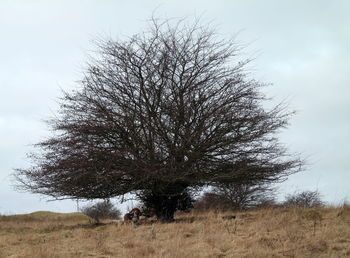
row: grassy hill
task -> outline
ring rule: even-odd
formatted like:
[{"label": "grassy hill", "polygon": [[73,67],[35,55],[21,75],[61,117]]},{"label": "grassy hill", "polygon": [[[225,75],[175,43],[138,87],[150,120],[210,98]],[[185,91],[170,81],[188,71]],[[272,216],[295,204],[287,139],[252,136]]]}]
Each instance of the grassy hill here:
[{"label": "grassy hill", "polygon": [[38,211],[33,213],[16,215],[4,216],[0,216],[0,222],[11,221],[15,222],[19,222],[42,221],[49,221],[53,222],[62,221],[74,221],[89,220],[89,218],[85,215],[81,213],[77,212],[71,213],[58,213],[47,211]]},{"label": "grassy hill", "polygon": [[227,220],[222,217],[229,214],[203,213],[177,214],[175,223],[165,224],[157,223],[153,220],[141,222],[136,228],[132,225],[105,221],[105,225],[99,226],[90,223],[88,217],[79,213],[62,214],[42,211],[24,215],[0,216],[0,257],[132,257],[167,257],[171,258],[196,257],[320,257],[350,257],[350,206],[345,206],[338,208],[321,208],[313,209],[291,208],[272,208],[235,213],[236,219]]}]

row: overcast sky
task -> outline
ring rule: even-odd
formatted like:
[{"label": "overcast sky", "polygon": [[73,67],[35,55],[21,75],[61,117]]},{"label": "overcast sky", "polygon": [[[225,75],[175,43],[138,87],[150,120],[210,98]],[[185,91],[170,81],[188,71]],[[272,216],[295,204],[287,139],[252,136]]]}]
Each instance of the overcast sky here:
[{"label": "overcast sky", "polygon": [[26,155],[31,149],[31,145],[50,135],[43,120],[53,115],[57,107],[57,100],[60,95],[60,88],[73,89],[80,78],[89,52],[95,49],[93,41],[97,37],[110,36],[117,39],[140,32],[147,26],[145,21],[154,13],[160,17],[202,17],[202,21],[212,21],[224,37],[230,37],[238,33],[238,41],[248,45],[243,54],[256,58],[250,68],[253,77],[261,81],[274,84],[266,89],[267,94],[274,97],[275,103],[284,99],[289,101],[291,109],[297,110],[297,114],[291,121],[290,127],[281,133],[280,138],[292,152],[301,152],[309,164],[306,171],[292,176],[280,186],[280,198],[286,194],[304,190],[319,190],[326,201],[336,204],[350,199],[350,7],[350,1],[313,1],[221,0],[212,1],[196,0],[145,1],[68,0],[32,1],[0,0],[0,199],[0,214],[24,213],[42,210],[68,212],[76,210],[75,202],[69,201],[47,202],[44,196],[16,192],[13,187],[12,169],[28,166]]}]

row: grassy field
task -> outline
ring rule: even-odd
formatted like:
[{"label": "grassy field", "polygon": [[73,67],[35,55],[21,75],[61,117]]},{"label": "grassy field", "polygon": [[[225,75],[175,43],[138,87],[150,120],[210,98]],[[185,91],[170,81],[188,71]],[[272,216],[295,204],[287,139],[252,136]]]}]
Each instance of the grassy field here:
[{"label": "grassy field", "polygon": [[225,214],[208,213],[204,214],[180,214],[176,216],[177,222],[168,224],[159,224],[152,220],[144,221],[138,226],[110,221],[105,221],[104,225],[97,226],[89,222],[89,218],[79,213],[63,214],[47,212],[38,212],[26,215],[0,216],[0,257],[127,257],[222,257],[350,257],[350,206],[345,206],[338,208],[323,208],[313,209],[291,208],[282,208],[266,209],[236,213],[237,218],[233,220],[226,220],[222,218]]}]

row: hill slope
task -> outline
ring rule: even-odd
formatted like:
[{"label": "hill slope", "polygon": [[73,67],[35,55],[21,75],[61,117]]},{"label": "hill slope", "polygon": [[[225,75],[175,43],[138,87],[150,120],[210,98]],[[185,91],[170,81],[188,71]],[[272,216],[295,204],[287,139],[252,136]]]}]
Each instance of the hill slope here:
[{"label": "hill slope", "polygon": [[70,214],[62,214],[43,212],[38,212],[26,215],[14,215],[12,219],[0,217],[0,257],[128,257],[220,257],[337,257],[350,257],[350,207],[345,206],[340,208],[322,208],[316,209],[284,208],[266,209],[236,213],[236,219],[225,220],[221,217],[231,214],[218,214],[212,213],[177,215],[177,222],[169,224],[160,224],[153,221],[145,221],[135,228],[129,224],[114,223],[106,221],[106,225],[98,226],[90,224],[84,215],[74,213]]}]

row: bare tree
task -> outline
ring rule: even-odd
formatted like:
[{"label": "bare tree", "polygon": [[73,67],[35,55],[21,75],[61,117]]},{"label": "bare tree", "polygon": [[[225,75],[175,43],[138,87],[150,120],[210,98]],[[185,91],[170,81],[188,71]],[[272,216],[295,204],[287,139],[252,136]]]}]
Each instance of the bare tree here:
[{"label": "bare tree", "polygon": [[95,205],[90,205],[82,208],[81,211],[84,214],[90,217],[95,220],[97,224],[99,224],[101,219],[118,219],[120,218],[121,212],[116,208],[114,206],[110,201],[111,200],[107,199],[106,200],[93,204]]},{"label": "bare tree", "polygon": [[200,210],[240,210],[270,205],[275,203],[275,196],[273,188],[272,188],[267,185],[257,184],[259,185],[253,185],[243,184],[239,182],[231,182],[233,183],[221,184],[217,185],[209,191],[204,193],[194,204],[195,209]]},{"label": "bare tree", "polygon": [[241,210],[260,206],[269,203],[273,203],[275,199],[273,188],[265,184],[244,184],[240,182],[231,182],[233,183],[220,184],[216,186],[213,190],[213,192],[219,195],[223,196],[227,199],[231,209]]},{"label": "bare tree", "polygon": [[324,202],[323,202],[320,194],[317,190],[315,191],[307,191],[297,192],[293,194],[290,194],[286,196],[286,200],[284,201],[283,205],[288,206],[295,206],[307,208],[322,206],[324,206]]},{"label": "bare tree", "polygon": [[245,72],[245,66],[250,60],[236,60],[241,47],[232,40],[221,40],[214,30],[198,24],[187,25],[183,20],[175,24],[171,21],[163,22],[153,19],[149,30],[125,40],[99,40],[97,57],[89,63],[79,87],[74,91],[64,93],[59,114],[49,122],[55,135],[37,145],[41,152],[32,156],[34,162],[32,168],[18,169],[16,175],[23,188],[32,192],[48,195],[57,199],[71,198],[88,199],[113,197],[129,193],[146,194],[156,201],[153,206],[158,209],[157,216],[164,221],[172,221],[177,202],[189,188],[224,182],[274,182],[300,170],[301,162],[299,158],[289,155],[276,138],[277,131],[286,126],[291,113],[287,112],[284,105],[280,104],[269,110],[262,105],[267,99],[261,91],[263,84],[249,78]]},{"label": "bare tree", "polygon": [[232,210],[232,206],[230,201],[226,196],[222,195],[209,191],[208,192],[204,192],[196,201],[194,204],[194,210],[201,211],[213,210],[218,211],[218,210],[223,211]]}]

